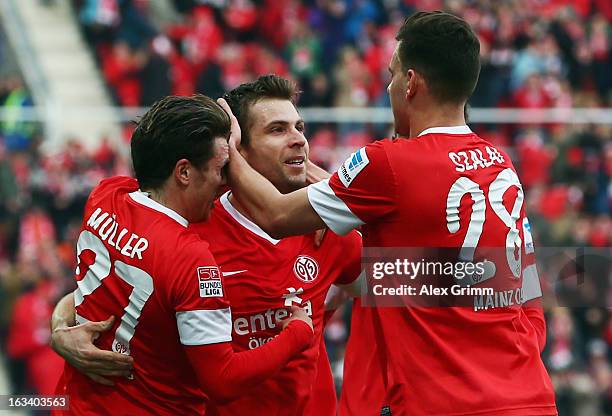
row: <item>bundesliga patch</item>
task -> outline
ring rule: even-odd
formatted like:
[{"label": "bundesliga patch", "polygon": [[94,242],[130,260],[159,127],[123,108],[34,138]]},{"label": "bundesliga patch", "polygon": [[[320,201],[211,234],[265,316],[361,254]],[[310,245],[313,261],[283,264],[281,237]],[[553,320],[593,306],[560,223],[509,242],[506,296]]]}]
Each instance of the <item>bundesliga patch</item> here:
[{"label": "bundesliga patch", "polygon": [[209,266],[205,267],[198,267],[197,269],[200,297],[204,298],[217,297],[223,297],[223,291],[221,277],[218,267]]},{"label": "bundesliga patch", "polygon": [[525,217],[523,221],[523,227],[525,243],[525,250],[526,254],[529,254],[534,252],[534,246],[531,231],[530,225],[528,219]]},{"label": "bundesliga patch", "polygon": [[338,170],[338,174],[339,178],[345,187],[349,187],[351,183],[362,170],[369,164],[369,160],[364,147],[360,149],[351,155]]}]

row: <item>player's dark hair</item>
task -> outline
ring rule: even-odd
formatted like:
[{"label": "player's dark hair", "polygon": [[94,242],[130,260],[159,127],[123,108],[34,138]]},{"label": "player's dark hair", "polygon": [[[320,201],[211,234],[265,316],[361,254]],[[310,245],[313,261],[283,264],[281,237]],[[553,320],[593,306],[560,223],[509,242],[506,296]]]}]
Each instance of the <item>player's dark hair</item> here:
[{"label": "player's dark hair", "polygon": [[190,97],[169,96],[161,99],[154,104],[139,121],[131,139],[131,153],[134,170],[141,189],[156,189],[162,186],[171,174],[177,162],[181,159],[188,159],[195,167],[201,167],[210,160],[213,155],[213,145],[214,139],[219,137],[228,138],[230,131],[230,120],[228,115],[215,101],[208,97],[201,95],[195,95]]},{"label": "player's dark hair", "polygon": [[398,55],[403,72],[413,69],[423,75],[433,96],[441,102],[461,103],[466,101],[473,92],[477,82],[480,70],[480,44],[478,39],[468,23],[460,18],[451,14],[439,11],[432,12],[418,12],[407,18],[399,30],[395,40],[399,40]]},{"label": "player's dark hair", "polygon": [[233,113],[236,117],[241,127],[241,144],[248,147],[250,143],[250,138],[248,132],[252,125],[252,117],[250,113],[250,108],[259,101],[265,99],[273,99],[290,100],[295,106],[299,93],[297,86],[292,82],[279,76],[271,74],[259,77],[256,81],[242,84],[225,94],[223,97],[228,103]]}]

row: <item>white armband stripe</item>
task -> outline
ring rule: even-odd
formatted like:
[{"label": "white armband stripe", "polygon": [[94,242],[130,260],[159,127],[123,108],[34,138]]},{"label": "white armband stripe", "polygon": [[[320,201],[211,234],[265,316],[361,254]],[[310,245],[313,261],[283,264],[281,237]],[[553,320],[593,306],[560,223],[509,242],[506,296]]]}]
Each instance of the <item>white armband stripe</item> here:
[{"label": "white armband stripe", "polygon": [[311,185],[307,187],[308,197],[311,205],[320,217],[333,232],[339,235],[344,235],[353,229],[364,224],[350,209],[341,199],[337,197],[329,185],[329,179]]},{"label": "white armband stripe", "polygon": [[231,329],[232,331],[231,311],[229,307],[224,309],[208,310],[197,310],[180,312],[176,312],[177,325],[180,338],[181,344],[186,345],[205,345],[224,342],[228,342],[232,340]]}]

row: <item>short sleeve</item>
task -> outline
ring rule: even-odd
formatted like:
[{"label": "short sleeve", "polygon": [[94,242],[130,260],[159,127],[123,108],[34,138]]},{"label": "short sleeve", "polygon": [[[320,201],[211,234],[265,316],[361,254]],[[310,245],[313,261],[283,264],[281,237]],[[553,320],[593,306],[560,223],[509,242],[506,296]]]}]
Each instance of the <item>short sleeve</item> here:
[{"label": "short sleeve", "polygon": [[175,270],[176,276],[171,288],[171,300],[175,315],[181,343],[185,345],[205,345],[231,341],[231,331],[232,325],[230,305],[225,296],[222,275],[206,243],[192,243],[174,259],[175,267],[170,270]]},{"label": "short sleeve", "polygon": [[542,291],[536,264],[534,245],[529,222],[526,216],[522,216],[523,241],[524,251],[522,285],[523,297],[523,301],[526,302],[542,297]]},{"label": "short sleeve", "polygon": [[379,220],[395,210],[396,181],[394,173],[390,166],[384,143],[390,141],[380,141],[368,145],[352,154],[329,180],[324,181],[308,186],[308,193],[309,201],[313,208],[330,229],[340,235],[345,235],[349,231],[361,225]]}]

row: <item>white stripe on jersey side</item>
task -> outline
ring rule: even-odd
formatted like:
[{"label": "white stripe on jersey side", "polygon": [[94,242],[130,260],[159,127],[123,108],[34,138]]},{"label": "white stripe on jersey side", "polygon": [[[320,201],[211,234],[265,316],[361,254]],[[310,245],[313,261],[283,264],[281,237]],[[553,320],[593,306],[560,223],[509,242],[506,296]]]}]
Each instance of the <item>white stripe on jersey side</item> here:
[{"label": "white stripe on jersey side", "polygon": [[212,310],[197,310],[180,312],[176,312],[177,325],[181,343],[184,345],[205,345],[231,341],[232,337],[231,332],[232,328],[231,311],[229,307],[228,308]]},{"label": "white stripe on jersey side", "polygon": [[350,209],[341,199],[337,197],[329,185],[329,179],[308,186],[307,191],[310,204],[327,226],[335,233],[339,235],[344,235],[353,229],[364,224]]},{"label": "white stripe on jersey side", "polygon": [[131,199],[140,204],[148,207],[166,215],[185,227],[188,227],[188,221],[183,217],[179,214],[173,210],[159,203],[148,197],[147,193],[146,193],[139,190],[128,194],[131,198]]},{"label": "white stripe on jersey side", "polygon": [[222,205],[234,220],[247,229],[260,237],[265,239],[276,246],[280,241],[271,237],[262,229],[256,224],[250,220],[242,214],[233,206],[229,200],[230,191],[228,191],[219,198]]},{"label": "white stripe on jersey side", "polygon": [[524,269],[523,272],[522,290],[523,292],[523,303],[533,299],[538,298],[542,296],[542,292],[536,265],[532,264]]}]

